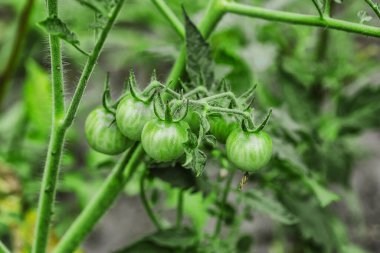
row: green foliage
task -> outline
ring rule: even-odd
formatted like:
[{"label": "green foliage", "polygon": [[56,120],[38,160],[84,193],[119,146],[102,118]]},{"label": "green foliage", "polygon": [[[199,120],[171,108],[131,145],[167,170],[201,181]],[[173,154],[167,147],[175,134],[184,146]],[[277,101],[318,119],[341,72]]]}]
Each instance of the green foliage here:
[{"label": "green foliage", "polygon": [[210,88],[214,82],[214,78],[213,61],[210,47],[196,27],[192,22],[184,10],[186,38],[186,48],[187,54],[186,69],[190,79],[194,86],[204,85]]},{"label": "green foliage", "polygon": [[261,192],[256,189],[252,189],[243,193],[239,195],[241,197],[241,201],[254,210],[270,216],[271,218],[284,224],[289,225],[295,224],[298,222],[298,218],[287,210],[282,204],[275,199],[269,197],[265,195]]},{"label": "green foliage", "polygon": [[[256,212],[272,218],[273,233],[265,237],[265,245],[280,252],[324,252],[365,253],[351,238],[368,239],[368,230],[361,235],[346,222],[344,215],[351,215],[348,211],[343,214],[333,203],[345,204],[344,193],[351,190],[351,177],[357,161],[365,151],[358,148],[355,141],[365,131],[380,128],[380,85],[378,71],[378,45],[369,40],[349,36],[345,33],[257,21],[226,15],[209,40],[202,35],[195,24],[200,14],[206,13],[207,1],[169,1],[164,1],[177,17],[184,16],[186,59],[186,75],[180,77],[186,82],[183,86],[187,92],[199,86],[206,86],[211,94],[197,94],[189,97],[196,102],[211,95],[233,91],[240,107],[254,113],[256,124],[269,107],[273,108],[273,116],[266,129],[273,139],[274,155],[265,169],[252,175],[242,191],[234,190],[243,174],[237,173],[231,184],[231,190],[223,202],[223,195],[228,176],[236,169],[226,157],[223,145],[210,132],[207,109],[211,107],[232,109],[231,99],[225,98],[208,103],[206,107],[191,108],[199,123],[199,130],[188,133],[188,141],[184,144],[186,156],[183,160],[158,164],[147,158],[137,158],[148,165],[150,199],[158,216],[177,207],[178,192],[183,191],[183,211],[186,227],[175,228],[172,219],[158,217],[166,229],[148,235],[116,252],[156,252],[247,253],[257,250],[256,241],[262,237],[251,229],[256,226]],[[107,44],[99,61],[86,96],[81,103],[77,117],[78,121],[68,133],[63,160],[62,180],[58,189],[61,198],[54,219],[60,223],[53,232],[63,235],[81,208],[86,208],[118,159],[89,150],[83,142],[83,117],[100,99],[100,85],[96,85],[105,71],[112,71],[117,90],[122,90],[120,78],[131,65],[136,69],[137,79],[148,80],[153,69],[157,69],[158,79],[164,79],[179,50],[179,40],[166,21],[149,0],[127,1],[112,32],[107,38]],[[46,36],[39,33],[33,24],[24,50],[21,55],[20,64],[8,104],[0,115],[0,169],[5,165],[15,172],[13,177],[23,190],[18,196],[24,209],[16,217],[21,217],[35,207],[37,191],[41,177],[41,161],[46,148],[51,125],[52,101],[51,82],[48,73],[40,64],[46,61]],[[81,46],[90,47],[105,25],[117,1],[77,0],[60,4],[60,17],[50,16],[39,24],[45,31],[77,47],[81,37]],[[20,15],[24,2],[7,0],[0,5],[10,9],[10,17],[0,18],[1,68],[12,43],[14,25],[6,21]],[[72,95],[78,74],[84,63],[84,57],[64,45],[65,93]],[[371,16],[363,9],[364,3],[339,4],[339,13],[333,13],[333,17],[340,17],[360,23],[371,24]],[[278,8],[317,15],[312,1],[284,1]],[[141,173],[141,168],[135,172],[126,189],[127,194],[133,195],[139,192],[138,183]],[[217,236],[213,235],[212,219],[221,220],[224,231]],[[38,3],[34,15],[41,19],[44,3]],[[2,223],[1,233],[10,236],[11,225]],[[314,0],[314,4],[320,13],[327,2]],[[267,1],[255,1],[257,7],[273,4]],[[184,105],[185,98],[173,98]],[[240,124],[241,117],[234,115],[234,120]],[[258,85],[256,93],[251,89],[257,81]],[[169,92],[161,87],[157,92]],[[254,109],[250,104],[255,96]],[[7,218],[0,212],[0,220]],[[332,5],[343,1],[334,0]]]},{"label": "green foliage", "polygon": [[49,17],[43,21],[42,21],[38,24],[43,28],[44,28],[47,33],[53,35],[57,36],[71,44],[75,45],[79,45],[79,41],[76,34],[71,31],[64,22],[59,19],[58,17],[54,16],[53,17]]}]

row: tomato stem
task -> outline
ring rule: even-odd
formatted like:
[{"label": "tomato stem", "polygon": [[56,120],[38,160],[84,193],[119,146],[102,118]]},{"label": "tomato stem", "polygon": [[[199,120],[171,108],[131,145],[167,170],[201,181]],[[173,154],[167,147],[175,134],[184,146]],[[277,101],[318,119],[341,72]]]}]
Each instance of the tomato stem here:
[{"label": "tomato stem", "polygon": [[180,228],[182,225],[183,218],[184,200],[184,193],[185,193],[184,189],[180,189],[178,193],[177,208],[176,225],[177,228]]},{"label": "tomato stem", "polygon": [[182,23],[181,22],[169,7],[163,0],[152,0],[152,1],[163,16],[167,19],[170,24],[174,29],[179,36],[183,39],[185,38],[185,31]]},{"label": "tomato stem", "polygon": [[[48,148],[47,155],[40,192],[37,217],[34,240],[33,242],[32,253],[45,253],[47,244],[51,219],[53,211],[55,197],[61,158],[66,132],[71,125],[74,119],[89,78],[93,70],[105,41],[123,4],[124,0],[119,0],[112,12],[107,23],[102,32],[97,42],[91,55],[88,57],[86,65],[83,71],[72,100],[65,115],[65,110],[63,86],[63,74],[61,50],[61,46],[59,37],[55,35],[49,35],[49,39],[51,59],[51,68],[53,84],[53,120],[50,139]],[[48,10],[48,16],[58,15],[58,7],[57,0],[47,0]],[[62,251],[66,253],[70,251]]]},{"label": "tomato stem", "polygon": [[143,165],[144,169],[143,173],[140,179],[140,197],[142,201],[144,207],[148,215],[152,222],[158,230],[162,230],[163,229],[162,226],[154,212],[148,199],[147,200],[145,185],[145,180],[148,173],[148,169],[147,169],[146,165]]},{"label": "tomato stem", "polygon": [[310,15],[301,14],[283,11],[273,10],[269,10],[265,8],[257,7],[239,3],[231,2],[226,2],[224,5],[224,10],[229,13],[256,18],[287,23],[298,25],[302,25],[320,27],[343,31],[351,33],[366,35],[373,37],[380,37],[380,28],[372,26],[350,22],[342,20],[331,18],[326,15],[321,20],[320,16]]},{"label": "tomato stem", "polygon": [[141,145],[136,143],[128,150],[124,154],[117,164],[115,166],[94,198],[87,204],[85,208],[71,225],[59,242],[53,253],[68,253],[73,252],[92,229],[97,222],[99,220],[112,204],[120,192],[124,189],[125,185],[131,178],[137,168],[142,164],[141,159],[144,154]]},{"label": "tomato stem", "polygon": [[217,221],[215,228],[213,237],[215,238],[218,237],[221,231],[224,218],[225,214],[225,209],[227,201],[228,196],[231,189],[232,182],[235,175],[235,171],[237,171],[233,169],[229,169],[229,174],[225,185],[220,203],[221,203],[220,207],[220,211],[218,216]]}]

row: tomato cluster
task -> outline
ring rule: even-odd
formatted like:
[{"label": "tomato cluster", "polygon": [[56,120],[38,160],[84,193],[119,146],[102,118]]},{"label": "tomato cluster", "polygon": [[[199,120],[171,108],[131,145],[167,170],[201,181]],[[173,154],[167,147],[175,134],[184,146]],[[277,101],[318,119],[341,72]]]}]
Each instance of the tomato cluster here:
[{"label": "tomato cluster", "polygon": [[[157,162],[170,162],[180,159],[186,154],[186,163],[194,161],[199,153],[205,154],[201,151],[193,152],[201,147],[205,139],[213,138],[221,144],[225,144],[225,148],[228,159],[240,169],[246,172],[254,172],[266,165],[271,158],[272,150],[272,142],[270,136],[262,130],[268,120],[269,114],[264,122],[259,128],[253,129],[248,110],[240,110],[238,103],[232,108],[226,108],[213,99],[213,96],[193,100],[190,95],[175,92],[156,81],[152,82],[142,93],[137,94],[135,90],[135,82],[133,77],[128,83],[129,91],[111,107],[107,102],[106,89],[103,101],[103,108],[97,108],[89,114],[85,124],[85,132],[89,145],[97,151],[111,155],[119,154],[129,148],[134,141],[140,141],[147,155]],[[216,98],[223,97],[224,93],[214,97]],[[232,95],[226,92],[226,97]],[[181,118],[176,116],[182,113]],[[165,99],[161,98],[164,93]]]}]

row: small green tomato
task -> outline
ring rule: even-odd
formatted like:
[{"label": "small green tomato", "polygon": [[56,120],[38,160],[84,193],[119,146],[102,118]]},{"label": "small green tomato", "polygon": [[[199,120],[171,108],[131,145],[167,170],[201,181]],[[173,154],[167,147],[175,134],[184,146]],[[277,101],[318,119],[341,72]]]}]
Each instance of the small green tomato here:
[{"label": "small green tomato", "polygon": [[91,147],[95,150],[102,153],[111,155],[115,155],[120,153],[124,151],[132,145],[132,141],[125,137],[120,131],[116,125],[114,121],[114,115],[108,112],[103,108],[99,108],[92,111],[88,116],[85,123],[85,135],[88,142]]},{"label": "small green tomato", "polygon": [[141,135],[144,125],[150,120],[154,119],[154,114],[153,109],[151,103],[145,103],[136,99],[131,95],[129,94],[122,99],[118,105],[116,113],[116,119],[117,125],[122,133],[127,137],[132,140],[139,141],[141,140]]},{"label": "small green tomato", "polygon": [[230,161],[234,163],[238,168],[246,172],[254,172],[258,170],[264,166],[268,163],[271,157],[272,153],[272,141],[269,135],[265,132],[261,131],[257,133],[252,133],[246,132],[239,128],[232,131],[232,132],[227,139],[226,147],[227,155]]},{"label": "small green tomato", "polygon": [[171,122],[155,119],[150,121],[144,126],[141,137],[142,145],[145,151],[150,157],[159,162],[166,162],[173,161],[181,157],[184,153],[184,148],[183,144],[187,141],[188,137],[187,129],[189,129],[189,125],[185,121],[175,122]]}]

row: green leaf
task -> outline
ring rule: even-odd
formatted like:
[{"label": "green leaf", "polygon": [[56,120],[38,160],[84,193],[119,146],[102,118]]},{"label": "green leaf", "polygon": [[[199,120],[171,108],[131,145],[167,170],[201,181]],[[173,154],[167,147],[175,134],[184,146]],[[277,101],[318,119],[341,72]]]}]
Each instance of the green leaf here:
[{"label": "green leaf", "polygon": [[303,180],[310,188],[314,193],[318,200],[321,206],[324,207],[328,206],[331,202],[337,201],[341,198],[339,196],[322,186],[316,181],[310,178],[306,178],[306,176]]},{"label": "green leaf", "polygon": [[55,16],[51,16],[53,17],[49,17],[43,21],[39,22],[39,25],[48,33],[59,37],[64,40],[73,45],[79,45],[79,41],[77,38],[76,34],[75,34],[68,28],[66,24],[57,17]]},{"label": "green leaf", "polygon": [[290,225],[294,224],[298,222],[298,218],[291,213],[278,201],[274,199],[269,196],[265,195],[257,189],[253,189],[240,194],[243,198],[243,203],[258,211],[270,216],[273,219],[280,222],[285,224]]},{"label": "green leaf", "polygon": [[188,16],[185,10],[183,10],[184,15],[185,19],[186,41],[187,58],[186,69],[189,76],[194,85],[203,85],[210,88],[214,81],[214,63],[213,61],[210,47],[196,27],[192,22]]},{"label": "green leaf", "polygon": [[331,225],[332,219],[332,214],[325,209],[315,205],[310,201],[306,201],[303,199],[294,198],[289,194],[285,193],[283,196],[284,204],[295,214],[296,214],[299,220],[299,224],[298,225],[301,231],[303,238],[307,239],[312,240],[320,245],[325,249],[320,252],[332,252],[333,248],[335,250],[338,243],[338,239]]},{"label": "green leaf", "polygon": [[181,228],[179,229],[175,228],[174,228],[166,230],[160,231],[150,237],[150,240],[156,244],[160,246],[162,246],[172,248],[188,248],[197,244],[198,240],[197,234],[192,230],[188,228]]},{"label": "green leaf", "polygon": [[187,148],[185,149],[186,157],[186,161],[183,165],[184,167],[189,168],[193,170],[197,177],[201,175],[203,173],[205,165],[207,160],[207,156],[206,155],[203,151],[198,148],[192,149]]},{"label": "green leaf", "polygon": [[212,135],[205,135],[205,138],[204,138],[207,144],[211,147],[215,147],[216,145],[216,137]]},{"label": "green leaf", "polygon": [[51,119],[50,117],[52,109],[52,93],[51,84],[48,73],[42,68],[33,60],[29,60],[26,65],[26,80],[24,86],[24,90],[25,108],[28,116],[30,120],[34,127],[32,128],[41,136],[45,136],[47,137],[50,131]]}]

